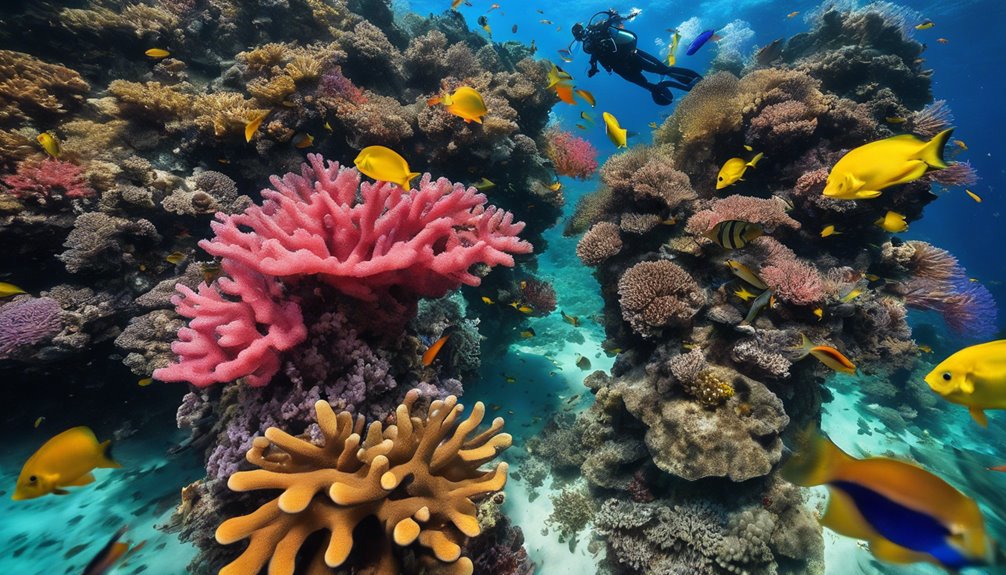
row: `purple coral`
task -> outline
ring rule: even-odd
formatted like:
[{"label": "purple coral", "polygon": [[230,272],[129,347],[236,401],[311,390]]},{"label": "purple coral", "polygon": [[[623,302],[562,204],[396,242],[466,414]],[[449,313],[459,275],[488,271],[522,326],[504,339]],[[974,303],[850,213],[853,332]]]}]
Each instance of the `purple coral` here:
[{"label": "purple coral", "polygon": [[521,295],[521,300],[533,309],[534,316],[543,316],[547,315],[555,310],[557,306],[557,296],[554,288],[551,283],[533,278],[526,279],[520,283]]},{"label": "purple coral", "polygon": [[344,100],[358,105],[366,103],[368,99],[363,89],[359,88],[348,78],[342,72],[341,67],[337,66],[332,69],[323,75],[319,83],[319,94],[325,97]]},{"label": "purple coral", "polygon": [[57,203],[65,199],[74,199],[91,197],[96,193],[86,182],[80,167],[72,163],[54,159],[48,159],[41,162],[22,161],[18,166],[16,174],[3,177],[2,181],[12,195],[19,199],[30,199],[42,205]]},{"label": "purple coral", "polygon": [[968,161],[963,162],[954,162],[949,164],[947,168],[931,172],[929,179],[946,187],[965,186],[972,186],[978,182],[979,178],[975,169]]},{"label": "purple coral", "polygon": [[941,315],[947,324],[955,333],[980,339],[989,337],[995,334],[997,329],[997,306],[990,292],[980,284],[963,277],[958,277],[948,281],[942,281],[925,278],[915,277],[904,283],[902,289],[906,305],[922,310],[935,311]]},{"label": "purple coral", "polygon": [[62,329],[61,308],[58,302],[51,298],[42,298],[20,299],[0,307],[0,359],[8,358],[17,348],[36,344],[53,336]]}]

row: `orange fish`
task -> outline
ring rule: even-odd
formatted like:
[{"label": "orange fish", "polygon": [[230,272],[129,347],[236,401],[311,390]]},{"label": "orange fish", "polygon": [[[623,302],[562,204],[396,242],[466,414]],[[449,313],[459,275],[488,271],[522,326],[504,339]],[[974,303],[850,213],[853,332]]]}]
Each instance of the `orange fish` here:
[{"label": "orange fish", "polygon": [[945,38],[938,38],[937,40],[940,44],[944,44],[944,45],[949,43],[949,40]]},{"label": "orange fish", "polygon": [[451,335],[449,334],[443,336],[428,348],[422,357],[422,364],[425,366],[430,366]]},{"label": "orange fish", "polygon": [[124,534],[127,528],[123,526],[115,533],[111,539],[91,561],[84,570],[83,575],[101,575],[110,570],[117,561],[123,557],[129,549],[130,544],[118,541]]},{"label": "orange fish", "polygon": [[572,86],[561,84],[557,84],[554,88],[556,94],[561,101],[572,105],[576,104],[573,94],[573,90]]},{"label": "orange fish", "polygon": [[822,363],[835,371],[851,375],[855,375],[856,371],[856,366],[838,350],[834,347],[823,345],[815,346],[805,335],[801,334],[802,340],[802,344],[799,349],[803,352],[801,357],[808,355],[812,355]]},{"label": "orange fish", "polygon": [[589,91],[581,89],[576,89],[575,93],[585,100],[592,108],[596,106],[596,101],[593,95]]}]

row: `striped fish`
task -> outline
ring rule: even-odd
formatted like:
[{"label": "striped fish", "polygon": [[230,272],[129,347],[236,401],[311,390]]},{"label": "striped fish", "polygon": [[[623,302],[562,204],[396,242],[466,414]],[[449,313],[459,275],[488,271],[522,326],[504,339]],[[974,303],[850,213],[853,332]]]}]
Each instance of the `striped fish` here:
[{"label": "striped fish", "polygon": [[719,246],[729,249],[738,249],[743,247],[751,241],[763,235],[763,230],[760,225],[737,220],[727,220],[719,223],[704,235]]}]

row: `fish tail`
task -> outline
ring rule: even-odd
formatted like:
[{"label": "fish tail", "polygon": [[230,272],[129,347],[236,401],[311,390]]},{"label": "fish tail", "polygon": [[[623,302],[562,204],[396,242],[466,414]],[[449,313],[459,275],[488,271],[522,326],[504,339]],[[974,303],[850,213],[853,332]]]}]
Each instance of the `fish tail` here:
[{"label": "fish tail", "polygon": [[764,156],[764,152],[760,152],[754,156],[750,161],[746,163],[746,166],[753,168],[755,168],[757,164]]},{"label": "fish tail", "polygon": [[442,97],[440,96],[435,96],[437,97],[429,98],[427,101],[428,106],[434,106],[442,102]]},{"label": "fish tail", "polygon": [[408,191],[410,188],[410,184],[411,180],[421,175],[420,173],[408,173],[400,182],[396,182],[403,190]]},{"label": "fish tail", "polygon": [[812,486],[824,484],[832,481],[840,467],[852,459],[831,441],[811,426],[799,433],[797,440],[798,445],[793,456],[785,463],[781,470],[782,476],[787,480],[797,485],[804,486]]},{"label": "fish tail", "polygon": [[916,157],[924,162],[932,169],[943,169],[948,167],[943,156],[945,147],[952,135],[954,129],[950,128],[934,136],[920,151]]},{"label": "fish tail", "polygon": [[791,349],[799,351],[799,359],[803,358],[810,354],[810,352],[814,345],[805,334],[801,333],[801,343]]},{"label": "fish tail", "polygon": [[106,440],[98,445],[101,449],[101,453],[99,457],[99,461],[96,467],[103,468],[120,468],[123,466],[113,459],[111,451],[112,447],[112,440]]}]

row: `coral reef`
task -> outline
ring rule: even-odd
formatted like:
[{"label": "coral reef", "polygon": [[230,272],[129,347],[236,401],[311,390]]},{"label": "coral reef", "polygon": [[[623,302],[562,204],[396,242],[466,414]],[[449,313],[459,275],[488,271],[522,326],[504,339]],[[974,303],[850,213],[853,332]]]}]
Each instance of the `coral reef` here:
[{"label": "coral reef", "polygon": [[588,141],[578,137],[567,131],[552,127],[544,133],[547,143],[545,150],[548,157],[555,167],[557,174],[587,180],[597,170],[597,150]]},{"label": "coral reef", "polygon": [[[298,551],[311,532],[328,530],[330,544],[319,548],[307,562],[315,567],[337,567],[349,561],[355,566],[388,575],[401,572],[394,548],[414,553],[435,573],[473,573],[473,561],[460,555],[465,538],[481,533],[471,498],[501,490],[506,481],[507,463],[499,463],[491,472],[478,469],[511,444],[510,435],[499,433],[504,421],[498,417],[487,430],[472,436],[484,417],[485,407],[478,402],[467,419],[458,421],[461,411],[454,396],[432,403],[425,418],[411,416],[419,394],[413,390],[396,410],[396,424],[385,428],[379,423],[370,424],[364,436],[365,419],[343,412],[337,415],[325,400],[315,405],[322,439],[321,446],[298,438],[276,428],[267,429],[264,437],[255,439],[247,459],[260,469],[235,473],[228,480],[228,488],[239,492],[275,488],[284,492],[251,514],[225,520],[216,531],[216,540],[225,545],[249,538],[248,548],[236,559],[222,569],[221,573],[250,573],[260,571],[266,563],[292,572]],[[366,536],[353,531],[371,516],[377,520]]]},{"label": "coral reef", "polygon": [[61,307],[57,301],[49,297],[35,298],[19,298],[0,307],[0,360],[10,357],[22,347],[33,346],[45,341],[60,332],[63,326],[61,318]]},{"label": "coral reef", "polygon": [[654,337],[661,333],[662,328],[680,326],[686,324],[706,302],[701,289],[686,271],[669,261],[663,260],[654,262],[642,262],[628,269],[619,280],[618,285],[619,301],[624,319],[629,323],[636,332],[645,337]]}]

